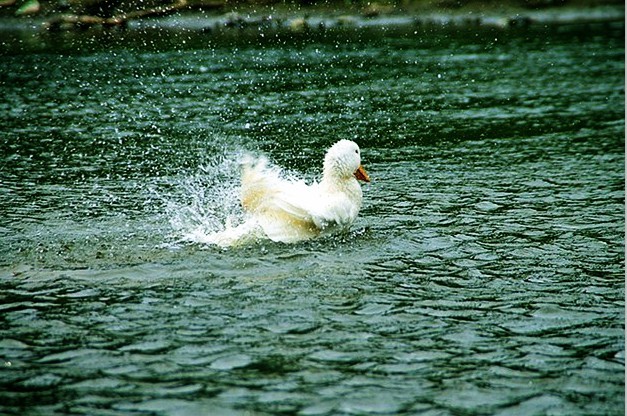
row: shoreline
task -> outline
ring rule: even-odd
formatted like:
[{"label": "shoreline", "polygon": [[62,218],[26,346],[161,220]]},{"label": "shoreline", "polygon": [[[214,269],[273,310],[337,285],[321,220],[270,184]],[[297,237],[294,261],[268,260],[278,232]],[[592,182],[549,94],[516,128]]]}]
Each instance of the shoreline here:
[{"label": "shoreline", "polygon": [[409,25],[422,26],[479,26],[504,28],[537,25],[554,25],[625,22],[624,5],[609,4],[593,5],[569,5],[532,9],[510,6],[470,6],[453,9],[438,7],[412,7],[382,6],[377,3],[368,3],[365,7],[354,5],[336,7],[330,4],[305,6],[291,5],[265,5],[235,4],[230,7],[213,10],[184,10],[160,15],[132,16],[121,21],[119,17],[101,18],[93,16],[68,14],[19,16],[0,16],[0,32],[15,31],[75,31],[122,28],[127,29],[155,28],[201,30],[267,28],[297,32],[319,28],[345,27],[349,28],[398,26]]}]

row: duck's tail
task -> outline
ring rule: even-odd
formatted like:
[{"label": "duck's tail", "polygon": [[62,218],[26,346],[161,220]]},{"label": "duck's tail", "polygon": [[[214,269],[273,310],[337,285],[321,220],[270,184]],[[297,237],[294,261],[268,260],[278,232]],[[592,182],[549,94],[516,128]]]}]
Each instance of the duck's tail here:
[{"label": "duck's tail", "polygon": [[242,161],[241,191],[240,196],[240,201],[244,210],[251,212],[255,212],[262,209],[264,202],[272,199],[280,190],[281,179],[278,170],[268,165],[268,160],[264,157],[256,158],[250,155],[245,155]]}]

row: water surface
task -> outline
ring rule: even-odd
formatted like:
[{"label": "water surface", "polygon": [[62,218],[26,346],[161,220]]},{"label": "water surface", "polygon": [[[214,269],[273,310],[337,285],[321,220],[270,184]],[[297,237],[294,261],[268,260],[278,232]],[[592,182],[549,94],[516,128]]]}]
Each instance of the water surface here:
[{"label": "water surface", "polygon": [[[624,26],[620,24],[536,26],[521,29],[412,27],[337,29],[299,35],[255,30],[229,35],[197,30],[154,29],[70,34],[18,34],[12,48],[4,44],[0,81],[2,114],[0,188],[0,322],[0,408],[2,414],[290,414],[313,415],[361,414],[516,415],[520,414],[615,415],[624,413]],[[325,149],[339,138],[356,139],[373,182],[364,187],[364,207],[350,234],[292,245],[265,242],[228,250],[180,241],[191,230],[213,230],[237,214],[237,155],[247,151],[265,155],[290,172],[312,180],[318,175]]]}]

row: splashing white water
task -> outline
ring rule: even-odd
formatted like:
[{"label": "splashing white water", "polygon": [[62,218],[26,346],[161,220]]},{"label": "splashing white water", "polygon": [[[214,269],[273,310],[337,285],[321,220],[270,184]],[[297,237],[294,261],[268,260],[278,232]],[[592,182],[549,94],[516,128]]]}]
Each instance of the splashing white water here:
[{"label": "splashing white water", "polygon": [[180,241],[215,244],[214,236],[228,228],[241,224],[244,218],[244,214],[239,202],[240,184],[240,161],[242,156],[240,152],[225,155],[221,155],[200,168],[198,172],[183,178],[175,184],[176,192],[164,200],[167,217],[174,233]]}]

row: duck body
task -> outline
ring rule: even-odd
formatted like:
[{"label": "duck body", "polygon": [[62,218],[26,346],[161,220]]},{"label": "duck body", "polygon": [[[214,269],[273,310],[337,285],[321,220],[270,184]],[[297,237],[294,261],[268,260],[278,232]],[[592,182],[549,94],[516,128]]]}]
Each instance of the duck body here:
[{"label": "duck body", "polygon": [[341,140],[331,147],[326,153],[321,181],[308,184],[301,180],[285,177],[278,168],[270,166],[266,158],[246,157],[242,163],[241,189],[240,200],[247,217],[244,223],[237,227],[225,230],[231,234],[219,245],[231,245],[254,229],[256,238],[261,236],[277,242],[292,243],[324,235],[347,230],[356,218],[362,206],[362,190],[358,180],[369,181],[368,176],[361,165],[360,150],[356,143],[348,140]]}]

